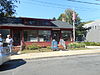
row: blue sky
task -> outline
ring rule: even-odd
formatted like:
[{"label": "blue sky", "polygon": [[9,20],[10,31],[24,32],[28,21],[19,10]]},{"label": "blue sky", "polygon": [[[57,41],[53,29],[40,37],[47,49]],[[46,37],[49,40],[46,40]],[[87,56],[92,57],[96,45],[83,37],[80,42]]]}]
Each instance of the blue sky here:
[{"label": "blue sky", "polygon": [[[63,12],[68,8],[74,9],[79,15],[79,16],[82,20],[83,21],[87,21],[100,19],[100,5],[97,5],[88,4],[73,2],[65,0],[20,0],[20,4],[17,3],[16,5],[18,6],[16,9],[16,15],[14,16],[20,17],[24,17],[39,18],[52,19],[54,17],[58,18],[61,13],[65,13]],[[92,0],[76,0],[78,1],[82,1],[94,3],[98,3],[100,4],[100,1]]]}]

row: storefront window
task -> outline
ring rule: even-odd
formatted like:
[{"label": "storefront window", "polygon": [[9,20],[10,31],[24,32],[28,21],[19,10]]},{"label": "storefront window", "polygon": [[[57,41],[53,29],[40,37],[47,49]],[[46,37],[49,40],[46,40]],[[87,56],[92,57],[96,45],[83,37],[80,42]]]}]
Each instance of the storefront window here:
[{"label": "storefront window", "polygon": [[3,41],[4,40],[6,39],[8,34],[10,34],[10,29],[0,29],[0,34],[2,34]]},{"label": "storefront window", "polygon": [[39,42],[49,42],[50,40],[51,31],[47,30],[39,30]]},{"label": "storefront window", "polygon": [[65,41],[71,41],[72,36],[72,32],[70,31],[61,31],[62,35],[62,37],[64,40]]},{"label": "storefront window", "polygon": [[38,30],[24,30],[24,41],[34,42],[38,42],[38,38],[37,35],[38,37],[37,31]]}]

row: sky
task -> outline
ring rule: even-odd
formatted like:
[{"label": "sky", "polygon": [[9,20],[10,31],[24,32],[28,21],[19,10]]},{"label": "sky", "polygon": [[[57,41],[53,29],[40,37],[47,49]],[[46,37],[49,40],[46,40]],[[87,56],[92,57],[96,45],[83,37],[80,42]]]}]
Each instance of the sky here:
[{"label": "sky", "polygon": [[67,0],[20,0],[20,3],[15,4],[19,7],[16,8],[16,12],[15,16],[20,17],[25,17],[36,18],[51,19],[54,17],[57,18],[61,15],[60,14],[65,12],[65,10],[69,8],[74,10],[78,13],[80,18],[81,18],[83,22],[94,20],[100,19],[100,1],[92,0],[77,0],[75,1],[80,1],[92,3],[98,3],[98,5],[92,4],[82,3],[69,1]]}]

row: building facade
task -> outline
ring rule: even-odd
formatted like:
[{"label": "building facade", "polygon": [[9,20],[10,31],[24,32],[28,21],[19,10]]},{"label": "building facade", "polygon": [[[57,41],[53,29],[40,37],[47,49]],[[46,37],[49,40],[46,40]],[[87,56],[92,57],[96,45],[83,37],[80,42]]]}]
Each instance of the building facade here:
[{"label": "building facade", "polygon": [[72,25],[69,24],[65,22],[56,20],[46,19],[42,19],[30,18],[18,17],[20,18],[10,17],[3,17],[5,18],[0,18],[0,33],[2,34],[3,38],[4,39],[5,39],[7,34],[10,34],[12,37],[14,41],[14,45],[16,46],[21,45],[21,41],[22,42],[26,45],[29,45],[33,43],[36,43],[40,45],[45,46],[51,45],[52,38],[53,39],[55,39],[58,43],[61,37],[62,38],[66,41],[66,45],[67,44],[73,41],[72,38],[73,38],[72,33],[73,28]]},{"label": "building facade", "polygon": [[83,27],[88,29],[86,34],[86,38],[85,41],[90,42],[100,42],[100,32],[99,34],[100,30],[100,20],[95,20],[97,21],[94,21],[90,23],[84,25]]}]

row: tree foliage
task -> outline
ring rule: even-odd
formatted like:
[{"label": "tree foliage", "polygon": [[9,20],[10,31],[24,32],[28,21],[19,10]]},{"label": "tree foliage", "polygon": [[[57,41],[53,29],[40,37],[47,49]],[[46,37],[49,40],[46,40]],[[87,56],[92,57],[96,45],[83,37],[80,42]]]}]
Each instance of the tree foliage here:
[{"label": "tree foliage", "polygon": [[72,25],[73,25],[73,19],[72,18],[73,16],[72,15],[74,11],[76,15],[75,23],[76,31],[76,37],[78,37],[82,36],[86,34],[86,29],[81,26],[83,26],[85,22],[81,22],[81,20],[78,14],[78,13],[71,9],[67,9],[66,11],[65,9],[65,13],[63,13],[59,16],[58,20],[62,20],[61,21],[63,20],[68,23]]},{"label": "tree foliage", "polygon": [[66,17],[66,21],[70,24],[73,24],[72,16],[73,12],[75,12],[76,15],[76,12],[72,10],[70,9],[66,9],[68,10],[65,10]]},{"label": "tree foliage", "polygon": [[66,15],[67,14],[63,13],[59,16],[58,20],[62,20],[61,21],[63,20],[66,21]]},{"label": "tree foliage", "polygon": [[54,17],[51,19],[56,20],[56,18]]},{"label": "tree foliage", "polygon": [[72,15],[74,11],[76,15],[75,25],[79,25],[79,24],[81,20],[77,13],[73,10],[72,9],[68,9],[64,11],[66,12],[64,13],[63,13],[59,16],[58,20],[63,20],[64,19],[67,23],[72,24],[73,24]]},{"label": "tree foliage", "polygon": [[15,7],[16,7],[18,6],[14,5],[15,2],[19,2],[16,0],[0,0],[0,17],[10,17],[11,16],[16,12]]}]

